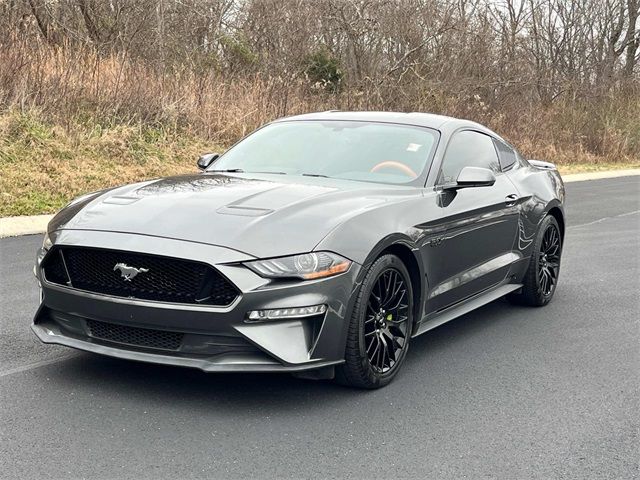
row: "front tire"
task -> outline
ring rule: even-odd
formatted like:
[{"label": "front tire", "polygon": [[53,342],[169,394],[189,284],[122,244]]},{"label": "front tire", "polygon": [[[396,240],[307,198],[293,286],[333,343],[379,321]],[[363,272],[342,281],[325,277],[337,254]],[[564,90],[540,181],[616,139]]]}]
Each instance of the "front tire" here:
[{"label": "front tire", "polygon": [[377,259],[369,269],[358,292],[348,331],[345,355],[345,364],[338,366],[335,379],[342,384],[355,387],[372,389],[384,386],[394,378],[403,363],[406,356],[413,326],[413,293],[409,272],[398,256],[387,254]]},{"label": "front tire", "polygon": [[541,222],[534,244],[529,266],[523,280],[523,287],[519,293],[507,295],[508,300],[517,304],[540,307],[549,304],[556,290],[560,267],[562,248],[562,239],[559,226],[555,218],[548,214]]}]

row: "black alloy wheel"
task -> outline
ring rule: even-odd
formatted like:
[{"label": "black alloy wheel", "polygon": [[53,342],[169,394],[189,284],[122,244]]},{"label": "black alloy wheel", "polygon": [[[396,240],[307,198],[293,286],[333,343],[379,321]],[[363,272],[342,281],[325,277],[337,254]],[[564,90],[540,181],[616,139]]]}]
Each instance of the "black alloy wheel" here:
[{"label": "black alloy wheel", "polygon": [[364,334],[367,356],[372,367],[377,373],[385,373],[394,368],[402,350],[407,342],[407,324],[409,317],[408,285],[399,271],[391,267],[382,272],[378,277],[370,294],[367,304],[367,312],[364,327]]},{"label": "black alloy wheel", "polygon": [[544,232],[542,239],[541,247],[539,252],[538,271],[538,284],[542,295],[547,296],[552,294],[556,286],[559,272],[560,262],[560,234],[556,225],[549,223]]},{"label": "black alloy wheel", "polygon": [[345,363],[336,368],[336,378],[340,383],[361,388],[379,388],[389,383],[397,373],[406,357],[414,322],[414,312],[413,288],[408,270],[400,258],[391,254],[386,254],[377,259],[368,270],[358,292],[350,321],[345,352]]}]

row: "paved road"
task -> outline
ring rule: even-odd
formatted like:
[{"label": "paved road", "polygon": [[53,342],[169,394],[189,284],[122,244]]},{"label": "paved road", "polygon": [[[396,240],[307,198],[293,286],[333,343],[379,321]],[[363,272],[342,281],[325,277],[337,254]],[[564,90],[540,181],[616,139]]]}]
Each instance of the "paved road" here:
[{"label": "paved road", "polygon": [[544,309],[517,308],[498,301],[416,339],[402,373],[389,388],[371,392],[350,390],[328,383],[297,380],[284,375],[207,375],[197,371],[126,362],[37,344],[28,327],[37,304],[37,291],[30,272],[34,251],[41,238],[28,237],[0,240],[0,476],[8,478],[270,478],[274,477],[321,478],[639,478],[640,310],[639,300],[640,184],[637,177],[568,184],[569,224],[560,287],[553,302]]}]

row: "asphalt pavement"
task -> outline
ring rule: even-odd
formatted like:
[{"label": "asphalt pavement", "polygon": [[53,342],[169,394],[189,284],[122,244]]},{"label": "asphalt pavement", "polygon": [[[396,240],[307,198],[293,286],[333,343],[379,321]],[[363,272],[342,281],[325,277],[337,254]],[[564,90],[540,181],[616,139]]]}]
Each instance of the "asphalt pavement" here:
[{"label": "asphalt pavement", "polygon": [[544,308],[514,307],[500,300],[414,339],[402,372],[389,387],[375,391],[350,390],[330,383],[299,380],[286,375],[206,374],[193,370],[129,362],[40,344],[28,328],[38,303],[37,290],[31,271],[40,236],[0,239],[0,478],[129,478],[134,479],[191,478],[640,478],[640,324],[640,176],[567,184],[568,227],[559,287],[552,303]]}]

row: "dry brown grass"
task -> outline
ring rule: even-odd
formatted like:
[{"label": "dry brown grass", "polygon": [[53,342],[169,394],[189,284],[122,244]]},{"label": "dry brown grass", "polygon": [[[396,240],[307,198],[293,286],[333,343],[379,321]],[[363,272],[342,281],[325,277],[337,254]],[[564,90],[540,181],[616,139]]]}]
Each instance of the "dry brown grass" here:
[{"label": "dry brown grass", "polygon": [[198,154],[228,145],[265,122],[286,115],[327,109],[426,111],[473,119],[494,128],[529,157],[555,161],[565,172],[640,165],[640,87],[634,83],[621,90],[590,97],[561,96],[549,107],[522,101],[523,95],[486,101],[462,87],[429,83],[417,85],[378,81],[333,94],[314,87],[302,78],[261,77],[224,78],[213,70],[204,71],[186,66],[162,72],[117,55],[101,55],[90,49],[15,44],[11,47],[0,47],[0,215],[32,214],[52,211],[77,194],[124,182],[194,170],[193,163]]},{"label": "dry brown grass", "polygon": [[32,112],[28,115],[12,112],[0,115],[0,216],[46,213],[54,211],[79,194],[121,184],[162,176],[192,172],[196,171],[195,160],[203,151],[216,150],[215,146],[198,138],[164,132],[163,130],[140,126],[119,126],[103,130],[69,129],[44,123]]}]

